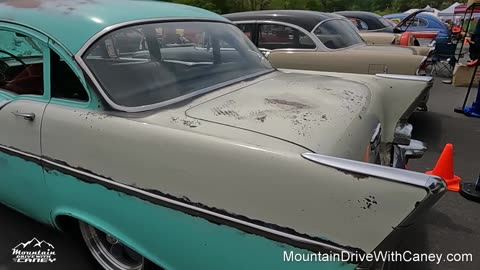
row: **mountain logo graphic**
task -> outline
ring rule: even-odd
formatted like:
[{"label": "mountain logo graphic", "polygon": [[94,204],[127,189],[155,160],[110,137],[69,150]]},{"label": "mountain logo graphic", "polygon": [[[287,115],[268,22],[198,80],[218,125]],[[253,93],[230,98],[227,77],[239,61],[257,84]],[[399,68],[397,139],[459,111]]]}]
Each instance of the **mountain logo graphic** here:
[{"label": "mountain logo graphic", "polygon": [[12,250],[13,261],[19,263],[51,263],[56,261],[55,255],[55,249],[53,245],[43,240],[41,241],[36,238],[33,239],[24,243],[22,242],[13,247]]},{"label": "mountain logo graphic", "polygon": [[12,249],[16,249],[20,247],[23,249],[27,248],[28,247],[37,247],[41,248],[46,247],[53,249],[54,249],[54,246],[47,242],[42,240],[42,241],[37,240],[39,239],[33,238],[33,239],[25,243],[20,243]]}]

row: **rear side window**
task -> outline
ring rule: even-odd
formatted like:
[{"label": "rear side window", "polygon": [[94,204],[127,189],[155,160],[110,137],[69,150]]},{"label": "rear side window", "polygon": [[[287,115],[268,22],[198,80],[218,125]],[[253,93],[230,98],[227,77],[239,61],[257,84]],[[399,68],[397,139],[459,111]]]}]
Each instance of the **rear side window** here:
[{"label": "rear side window", "polygon": [[369,30],[367,23],[362,20],[355,18],[350,18],[350,21],[361,31]]},{"label": "rear side window", "polygon": [[358,29],[355,28],[348,20],[344,19],[335,19],[333,20],[329,20],[322,23],[316,28],[314,32],[315,34],[325,46],[331,49],[337,49],[346,48],[355,45],[359,44],[363,44],[364,42],[358,33]]},{"label": "rear side window", "polygon": [[288,26],[283,25],[271,24],[261,24],[259,31],[259,38],[258,47],[272,50],[277,49],[315,49],[316,45],[312,39],[304,33],[298,30]]},{"label": "rear side window", "polygon": [[253,41],[255,28],[254,25],[255,24],[241,24],[237,25],[240,30],[242,30],[242,31],[249,39]]},{"label": "rear side window", "polygon": [[175,102],[181,97],[185,98],[216,89],[240,79],[272,71],[271,65],[257,49],[236,26],[224,23],[193,21],[189,22],[176,22],[145,24],[137,25],[116,30],[99,39],[88,51],[83,57],[85,62],[92,71],[105,92],[116,105],[127,107],[138,107],[158,104],[166,101]]},{"label": "rear side window", "polygon": [[417,18],[413,19],[413,22],[412,19],[408,20],[405,24],[405,26],[420,27],[424,27],[428,26],[428,22],[425,20],[421,18]]}]

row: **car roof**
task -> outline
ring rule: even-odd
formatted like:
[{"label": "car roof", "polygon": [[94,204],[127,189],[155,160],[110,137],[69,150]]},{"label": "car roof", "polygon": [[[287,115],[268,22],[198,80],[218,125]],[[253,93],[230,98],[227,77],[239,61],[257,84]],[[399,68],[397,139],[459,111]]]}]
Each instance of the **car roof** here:
[{"label": "car roof", "polygon": [[362,20],[368,24],[369,30],[374,29],[374,30],[379,29],[385,28],[389,27],[385,25],[379,21],[380,18],[384,19],[379,15],[374,13],[363,11],[340,11],[334,13],[347,17],[352,18],[356,18]]},{"label": "car roof", "polygon": [[235,21],[260,20],[276,21],[293,24],[301,27],[305,29],[310,32],[321,22],[327,19],[336,18],[345,18],[342,16],[331,13],[318,12],[314,11],[296,10],[263,10],[261,11],[256,11],[233,13],[223,15],[228,19]]},{"label": "car roof", "polygon": [[[397,13],[395,14],[389,14],[384,16],[384,18],[404,18],[411,14],[409,13]],[[436,17],[432,14],[428,14],[428,12],[424,12],[416,15],[417,19],[418,17],[429,18],[436,19],[440,20],[440,19]]]},{"label": "car roof", "polygon": [[349,16],[361,18],[376,18],[381,17],[381,16],[375,13],[364,11],[339,11],[334,13],[339,14],[343,16]]},{"label": "car roof", "polygon": [[144,0],[21,0],[0,0],[0,21],[12,22],[35,29],[47,35],[61,44],[73,54],[77,53],[86,42],[97,33],[113,25],[144,19],[169,18],[207,19],[228,21],[219,15],[199,8],[176,4]]}]

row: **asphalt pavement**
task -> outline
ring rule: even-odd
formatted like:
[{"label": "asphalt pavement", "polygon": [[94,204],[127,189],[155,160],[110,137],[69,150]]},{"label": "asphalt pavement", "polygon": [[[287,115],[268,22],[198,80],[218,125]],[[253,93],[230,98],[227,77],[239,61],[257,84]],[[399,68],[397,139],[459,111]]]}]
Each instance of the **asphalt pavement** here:
[{"label": "asphalt pavement", "polygon": [[[449,192],[404,235],[401,245],[401,249],[420,253],[434,253],[446,256],[450,253],[472,253],[473,262],[411,263],[402,264],[400,269],[417,270],[448,270],[452,269],[473,270],[480,270],[480,203],[471,202],[466,200],[457,193]],[[454,143],[455,173],[465,181],[474,181],[480,175],[480,119],[466,117],[453,112],[453,108],[462,103],[466,88],[455,88],[450,85],[442,84],[440,79],[436,79],[429,103],[429,112],[415,113],[411,120],[414,127],[414,138],[427,142],[429,146],[429,150],[422,159],[411,161],[409,169],[422,172],[432,169],[445,144]],[[71,235],[58,232],[9,209],[0,205],[0,270],[61,270],[65,269],[74,270],[89,270],[98,269],[92,261],[88,252],[80,241]],[[22,242],[28,241],[35,237],[46,241],[55,247],[57,261],[52,264],[20,264],[12,261],[12,248]],[[27,190],[21,196],[28,196],[28,192],[35,192]],[[477,94],[474,90],[472,98]]]}]

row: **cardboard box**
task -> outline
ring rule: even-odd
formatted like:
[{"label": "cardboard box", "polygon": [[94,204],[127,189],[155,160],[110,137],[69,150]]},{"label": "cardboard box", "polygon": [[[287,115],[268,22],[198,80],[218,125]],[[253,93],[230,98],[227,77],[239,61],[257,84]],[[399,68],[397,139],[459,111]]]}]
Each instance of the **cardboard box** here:
[{"label": "cardboard box", "polygon": [[[474,68],[475,67],[468,67],[467,65],[461,64],[457,64],[454,69],[452,82],[453,86],[458,87],[468,87],[470,83],[473,74]],[[478,68],[475,77],[473,84],[474,87],[478,86],[478,83],[480,79],[480,68]]]}]

